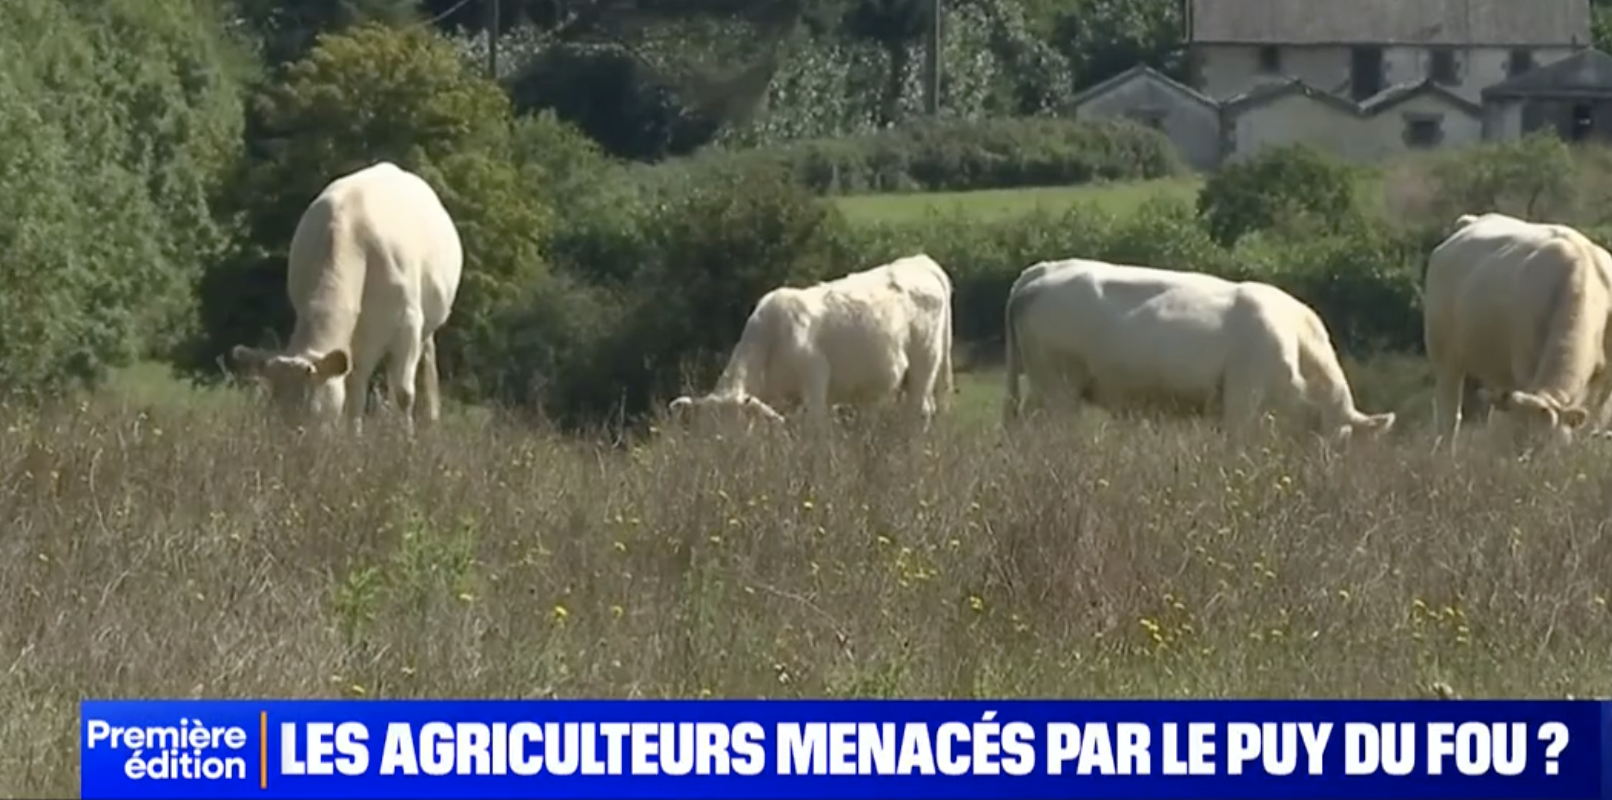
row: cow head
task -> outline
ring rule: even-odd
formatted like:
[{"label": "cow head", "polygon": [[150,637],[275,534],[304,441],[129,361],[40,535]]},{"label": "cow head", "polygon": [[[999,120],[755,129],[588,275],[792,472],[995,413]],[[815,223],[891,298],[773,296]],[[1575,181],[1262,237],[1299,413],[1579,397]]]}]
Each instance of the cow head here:
[{"label": "cow head", "polygon": [[786,419],[765,402],[751,395],[741,393],[733,395],[707,395],[698,397],[680,396],[670,403],[668,410],[673,420],[685,424],[698,419],[724,423],[741,422],[747,425],[760,421],[771,424],[782,424]]},{"label": "cow head", "polygon": [[1510,426],[1514,443],[1527,448],[1541,443],[1547,447],[1571,443],[1576,431],[1588,421],[1589,413],[1580,405],[1565,406],[1548,397],[1525,391],[1508,391],[1492,395],[1480,391],[1480,398],[1488,401],[1494,410],[1502,412]]},{"label": "cow head", "polygon": [[323,355],[309,356],[276,354],[253,348],[239,345],[231,350],[232,357],[243,373],[257,379],[267,390],[272,404],[283,416],[294,419],[309,414],[326,418],[340,411],[345,400],[345,384],[343,380],[350,370],[350,360],[346,351],[339,348]]}]

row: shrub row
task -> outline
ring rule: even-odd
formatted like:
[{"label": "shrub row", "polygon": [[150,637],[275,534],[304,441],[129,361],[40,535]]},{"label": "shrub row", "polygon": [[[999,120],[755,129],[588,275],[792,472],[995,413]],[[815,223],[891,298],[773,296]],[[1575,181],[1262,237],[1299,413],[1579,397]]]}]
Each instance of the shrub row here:
[{"label": "shrub row", "polygon": [[689,170],[700,170],[713,161],[775,164],[788,170],[804,186],[818,195],[923,191],[955,191],[1151,179],[1179,175],[1188,172],[1177,150],[1162,132],[1127,121],[1080,121],[1051,117],[1027,117],[978,120],[921,120],[874,133],[847,138],[802,140],[774,148],[732,151],[712,148],[694,157],[660,165],[650,170],[670,180],[686,180]]}]

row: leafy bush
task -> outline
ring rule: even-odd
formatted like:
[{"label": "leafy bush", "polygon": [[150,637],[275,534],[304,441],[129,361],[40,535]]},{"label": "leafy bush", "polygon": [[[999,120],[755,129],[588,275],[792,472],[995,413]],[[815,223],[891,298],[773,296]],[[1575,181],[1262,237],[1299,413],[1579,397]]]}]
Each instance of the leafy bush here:
[{"label": "leafy bush", "polygon": [[174,0],[134,3],[109,0],[64,4],[42,0],[18,0],[0,5],[0,48],[9,60],[0,81],[0,194],[6,204],[0,227],[0,385],[9,393],[46,393],[100,380],[110,368],[169,349],[190,322],[195,275],[224,245],[228,232],[213,216],[208,204],[231,162],[240,132],[241,86],[235,67],[240,56],[199,6]]},{"label": "leafy bush", "polygon": [[620,399],[614,376],[597,366],[621,338],[620,333],[629,322],[621,293],[587,283],[558,271],[521,287],[485,324],[491,334],[482,339],[484,349],[477,353],[484,366],[476,371],[483,397],[505,407],[552,414],[568,425],[594,424],[609,416]]},{"label": "leafy bush", "polygon": [[605,155],[599,146],[573,125],[559,119],[553,112],[546,111],[518,119],[514,142],[517,160],[538,170],[548,195],[555,198],[555,226],[547,251],[556,268],[570,272],[584,282],[603,285],[618,285],[632,276],[639,266],[653,257],[642,230],[651,200],[638,182],[631,179],[632,168]]},{"label": "leafy bush", "polygon": [[[1549,132],[1537,132],[1521,139],[1495,142],[1444,152],[1401,164],[1391,172],[1395,218],[1446,228],[1461,214],[1497,211],[1525,218],[1577,223],[1599,222],[1609,210],[1605,176],[1612,163],[1604,147],[1573,147]],[[1422,189],[1412,196],[1411,187]]]},{"label": "leafy bush", "polygon": [[699,113],[630,48],[613,44],[565,44],[546,47],[519,70],[510,83],[510,93],[520,111],[547,110],[574,124],[613,156],[638,160],[653,160],[686,154],[709,139],[721,121]]},{"label": "leafy bush", "polygon": [[682,181],[709,161],[769,162],[784,166],[812,191],[822,194],[922,191],[951,191],[1161,178],[1186,173],[1175,146],[1161,132],[1126,121],[1077,121],[1048,117],[1025,117],[976,121],[922,120],[875,133],[845,138],[804,140],[774,148],[729,151],[710,149],[690,159],[670,162],[651,171],[663,180]]},{"label": "leafy bush", "polygon": [[[714,141],[726,147],[769,147],[800,139],[851,136],[878,129],[887,111],[901,118],[920,118],[924,113],[925,43],[922,36],[905,37],[898,43],[861,25],[853,36],[815,33],[808,24],[778,44],[777,64],[763,102],[747,117],[723,128]],[[1040,114],[1064,105],[1073,91],[1069,61],[1043,37],[1028,29],[1018,0],[954,0],[946,5],[941,60],[942,82],[938,113],[945,118],[977,120],[1003,116]],[[898,20],[914,12],[874,1],[856,3],[851,11],[872,12],[866,16],[879,19],[894,11]],[[885,35],[890,28],[875,24],[872,28]]]},{"label": "leafy bush", "polygon": [[1354,170],[1339,160],[1304,144],[1268,148],[1241,162],[1225,165],[1209,178],[1200,192],[1197,208],[1214,240],[1226,246],[1234,245],[1244,235],[1281,226],[1314,226],[1326,231],[1342,230],[1358,220]]},{"label": "leafy bush", "polygon": [[[629,234],[611,240],[608,224],[588,228],[597,238],[571,235],[571,258],[588,251],[580,242],[596,243],[595,253],[612,257],[631,249],[637,260],[601,265],[564,261],[567,275],[547,294],[532,292],[504,319],[515,327],[504,339],[525,341],[514,374],[543,374],[545,411],[567,426],[597,423],[617,415],[636,416],[685,388],[684,379],[702,389],[713,383],[761,295],[781,285],[802,285],[850,270],[839,255],[844,223],[834,208],[820,202],[776,165],[715,164],[684,191],[639,204]],[[545,311],[567,304],[570,296],[606,317],[602,323],[567,310],[565,321],[539,322]]]},{"label": "leafy bush", "polygon": [[521,116],[515,120],[511,144],[514,158],[521,163],[541,170],[544,187],[551,196],[568,198],[588,187],[611,162],[597,142],[590,138],[578,127],[559,118],[550,110]]},{"label": "leafy bush", "polygon": [[552,227],[552,211],[533,190],[541,180],[534,170],[514,167],[494,154],[475,150],[448,155],[437,164],[422,164],[420,174],[436,187],[458,228],[466,253],[466,266],[449,324],[442,329],[437,338],[443,378],[455,383],[455,394],[467,400],[483,399],[499,391],[505,366],[486,354],[495,352],[501,334],[492,321],[530,284],[541,279],[548,270],[543,254],[547,231]]},{"label": "leafy bush", "polygon": [[1327,325],[1335,346],[1342,351],[1359,354],[1387,351],[1404,353],[1421,351],[1423,341],[1420,293],[1421,258],[1408,258],[1397,234],[1381,224],[1365,225],[1346,234],[1333,234],[1309,240],[1255,248],[1248,254],[1254,278],[1279,286],[1314,308]]}]

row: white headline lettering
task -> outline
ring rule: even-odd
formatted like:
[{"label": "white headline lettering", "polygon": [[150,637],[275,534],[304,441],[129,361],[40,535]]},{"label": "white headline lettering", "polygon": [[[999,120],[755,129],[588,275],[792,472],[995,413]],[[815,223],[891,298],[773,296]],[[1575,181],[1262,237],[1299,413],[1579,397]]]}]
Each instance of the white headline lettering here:
[{"label": "white headline lettering", "polygon": [[787,775],[842,776],[1026,776],[1039,772],[1056,776],[1323,776],[1340,773],[1344,776],[1517,776],[1531,768],[1556,776],[1570,736],[1564,723],[1484,722],[1100,722],[1056,721],[1039,723],[1002,719],[990,710],[977,719],[937,722],[782,722],[770,726],[755,722],[510,722],[438,721],[374,725],[348,720],[277,722],[272,753],[244,729],[184,719],[171,726],[120,727],[95,719],[86,723],[86,751],[113,750],[123,756],[123,773],[131,780],[247,780],[262,768],[274,776],[728,776]]}]

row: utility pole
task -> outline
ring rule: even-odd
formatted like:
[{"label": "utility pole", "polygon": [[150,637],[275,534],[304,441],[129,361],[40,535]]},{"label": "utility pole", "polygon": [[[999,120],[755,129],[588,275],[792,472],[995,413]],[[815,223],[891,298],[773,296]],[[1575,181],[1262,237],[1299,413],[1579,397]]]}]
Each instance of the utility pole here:
[{"label": "utility pole", "polygon": [[488,41],[487,64],[487,79],[496,81],[498,77],[498,35],[500,22],[499,15],[500,0],[486,0],[486,29]]},{"label": "utility pole", "polygon": [[942,37],[942,0],[928,0],[931,4],[931,25],[927,34],[925,68],[925,99],[926,113],[930,116],[938,116],[940,103],[941,53]]}]

